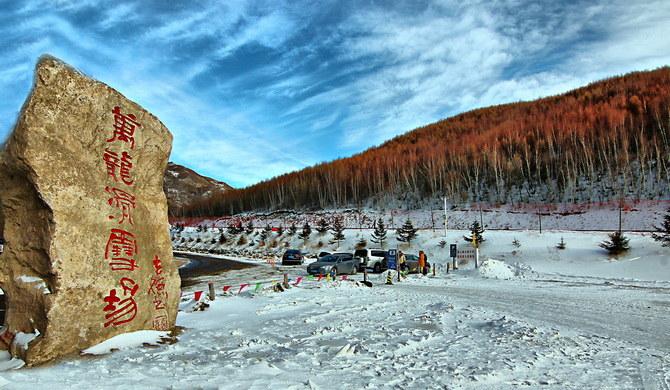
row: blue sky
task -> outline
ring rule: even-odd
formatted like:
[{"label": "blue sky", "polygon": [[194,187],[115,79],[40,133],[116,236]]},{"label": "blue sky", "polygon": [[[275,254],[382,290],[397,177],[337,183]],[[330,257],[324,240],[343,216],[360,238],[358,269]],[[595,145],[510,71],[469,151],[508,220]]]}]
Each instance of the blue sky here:
[{"label": "blue sky", "polygon": [[327,160],[348,156],[409,130],[470,109],[560,93],[598,79],[635,70],[644,70],[670,64],[670,1],[530,1],[518,0],[487,2],[439,1],[232,1],[26,1],[0,0],[0,140],[8,135],[32,84],[34,64],[42,53],[55,55],[87,74],[115,88],[159,117],[175,136],[171,160],[238,187]]}]

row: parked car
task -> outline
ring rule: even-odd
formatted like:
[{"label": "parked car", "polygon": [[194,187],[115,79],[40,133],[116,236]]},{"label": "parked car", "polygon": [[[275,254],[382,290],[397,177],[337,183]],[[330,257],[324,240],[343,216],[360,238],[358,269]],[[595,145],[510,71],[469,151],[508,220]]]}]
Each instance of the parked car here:
[{"label": "parked car", "polygon": [[363,271],[364,268],[371,268],[374,272],[379,273],[386,269],[386,263],[385,259],[387,255],[387,251],[380,249],[369,249],[359,249],[354,252],[354,257],[357,257],[361,259],[361,262],[359,266],[359,271]]},{"label": "parked car", "polygon": [[295,249],[289,249],[284,252],[282,259],[282,265],[302,265],[304,261],[304,257],[303,253],[299,250]]},{"label": "parked car", "polygon": [[[419,268],[419,258],[417,255],[409,254],[405,254],[407,266],[407,270],[411,273],[421,273],[421,270]],[[430,263],[426,261],[426,265],[430,268]]]},{"label": "parked car", "polygon": [[331,253],[329,252],[324,251],[320,252],[317,256],[317,259],[319,259],[326,256],[331,255]]},{"label": "parked car", "polygon": [[307,270],[308,274],[313,275],[325,275],[329,274],[333,277],[339,274],[356,274],[359,260],[354,258],[351,253],[334,253],[320,258],[315,262],[308,265]]}]

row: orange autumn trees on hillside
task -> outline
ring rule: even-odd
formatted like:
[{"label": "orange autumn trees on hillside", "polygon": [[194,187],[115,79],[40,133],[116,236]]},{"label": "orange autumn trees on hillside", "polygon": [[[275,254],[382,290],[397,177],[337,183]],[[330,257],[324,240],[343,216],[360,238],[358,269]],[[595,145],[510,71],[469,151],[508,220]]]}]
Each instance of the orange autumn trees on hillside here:
[{"label": "orange autumn trees on hillside", "polygon": [[613,199],[623,195],[646,199],[667,195],[670,175],[670,68],[666,67],[654,71],[634,73],[601,81],[561,95],[537,100],[478,109],[412,131],[359,154],[279,176],[239,190],[231,190],[222,195],[192,204],[185,214],[195,216],[229,214],[252,210],[346,206],[389,195],[413,197],[419,199],[445,195],[453,201],[528,202],[575,202]]}]

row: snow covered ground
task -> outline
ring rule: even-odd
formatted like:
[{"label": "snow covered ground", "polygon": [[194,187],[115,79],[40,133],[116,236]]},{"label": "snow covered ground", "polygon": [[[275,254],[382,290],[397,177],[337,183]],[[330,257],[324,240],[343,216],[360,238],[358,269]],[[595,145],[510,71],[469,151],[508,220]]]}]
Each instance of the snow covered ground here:
[{"label": "snow covered ground", "polygon": [[[49,366],[0,372],[5,388],[31,388],[49,386],[56,388],[160,388],[285,389],[400,388],[506,389],[517,388],[576,389],[670,389],[670,250],[661,247],[643,234],[631,235],[632,251],[618,259],[610,259],[596,244],[605,237],[602,233],[550,232],[486,232],[481,257],[491,259],[475,270],[472,263],[462,265],[456,273],[439,272],[436,277],[413,275],[391,286],[384,285],[385,274],[371,275],[372,289],[356,283],[363,275],[350,276],[348,281],[307,280],[304,266],[272,268],[259,259],[256,267],[200,279],[183,294],[185,303],[192,299],[193,291],[204,290],[207,281],[214,280],[221,295],[223,285],[272,280],[287,271],[295,283],[298,277],[306,278],[297,286],[279,294],[266,288],[256,293],[249,287],[239,295],[219,296],[206,311],[180,312],[177,324],[183,328],[176,343],[157,344],[157,334],[146,334],[150,346],[140,347],[142,335],[134,334],[93,349],[96,354],[113,348],[115,343],[125,348],[107,355],[72,357]],[[441,236],[424,233],[415,245],[428,251],[431,261],[443,265],[448,260],[439,245]],[[562,236],[567,244],[565,251],[554,248]],[[341,246],[352,244],[357,238],[349,237]],[[522,244],[518,248],[510,244],[515,237]],[[454,239],[463,232],[451,232]]]}]

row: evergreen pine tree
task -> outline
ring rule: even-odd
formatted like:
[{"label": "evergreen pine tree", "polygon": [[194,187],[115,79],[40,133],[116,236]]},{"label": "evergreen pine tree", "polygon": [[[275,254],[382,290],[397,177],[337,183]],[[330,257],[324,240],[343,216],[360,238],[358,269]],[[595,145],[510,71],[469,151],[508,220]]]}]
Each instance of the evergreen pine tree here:
[{"label": "evergreen pine tree", "polygon": [[664,218],[664,220],[661,226],[655,226],[656,232],[651,235],[655,241],[661,242],[663,247],[670,247],[670,210],[669,208]]},{"label": "evergreen pine tree", "polygon": [[328,222],[323,218],[321,218],[317,223],[316,231],[322,234],[328,231],[330,227]]},{"label": "evergreen pine tree", "polygon": [[383,249],[384,245],[384,242],[386,239],[387,232],[384,225],[383,218],[380,217],[375,223],[374,229],[371,240],[372,242],[379,243],[382,249]]},{"label": "evergreen pine tree", "polygon": [[563,238],[564,237],[561,237],[561,241],[556,245],[556,248],[560,250],[566,249],[566,244]]},{"label": "evergreen pine tree", "polygon": [[303,225],[302,231],[299,235],[299,238],[306,240],[310,237],[311,233],[311,228],[308,222],[304,222],[306,223]]},{"label": "evergreen pine tree", "polygon": [[600,247],[606,249],[609,253],[613,255],[617,255],[622,253],[630,249],[629,243],[629,239],[624,236],[621,230],[615,232],[608,235],[610,239],[609,241],[605,241],[599,244]]},{"label": "evergreen pine tree", "polygon": [[297,228],[295,224],[296,223],[292,223],[288,230],[288,235],[291,236],[295,235],[297,231]]},{"label": "evergreen pine tree", "polygon": [[265,242],[268,236],[268,232],[272,230],[267,228],[269,228],[269,226],[268,226],[262,230],[260,234],[260,238],[262,242]]},{"label": "evergreen pine tree", "polygon": [[470,237],[464,236],[465,241],[471,242],[476,238],[477,245],[479,246],[484,240],[482,233],[485,232],[483,228],[477,220],[474,220],[470,227],[470,231],[471,233]]},{"label": "evergreen pine tree", "polygon": [[414,228],[412,223],[409,217],[402,226],[401,228],[397,229],[397,240],[402,242],[406,242],[411,245],[411,241],[417,236],[417,229]]},{"label": "evergreen pine tree", "polygon": [[338,243],[337,244],[338,249],[339,247],[339,243],[345,239],[344,233],[344,227],[343,218],[339,217],[335,217],[333,222],[332,229],[331,227],[331,232],[333,236],[331,243],[334,242]]},{"label": "evergreen pine tree", "polygon": [[254,231],[254,226],[252,221],[249,221],[246,227],[245,232],[248,236],[250,234]]}]

